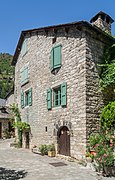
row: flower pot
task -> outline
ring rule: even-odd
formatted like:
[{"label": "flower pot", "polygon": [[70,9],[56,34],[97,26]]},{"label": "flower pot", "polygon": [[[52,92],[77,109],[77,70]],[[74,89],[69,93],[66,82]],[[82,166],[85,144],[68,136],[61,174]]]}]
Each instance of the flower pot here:
[{"label": "flower pot", "polygon": [[55,151],[48,151],[48,156],[51,157],[55,157]]}]

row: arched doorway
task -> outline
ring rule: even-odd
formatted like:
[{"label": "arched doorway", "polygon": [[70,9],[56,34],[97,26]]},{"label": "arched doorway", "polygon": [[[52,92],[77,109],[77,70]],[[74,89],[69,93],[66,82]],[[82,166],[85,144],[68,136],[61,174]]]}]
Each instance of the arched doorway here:
[{"label": "arched doorway", "polygon": [[60,128],[58,132],[58,146],[59,154],[65,155],[66,156],[70,156],[70,134],[69,129],[65,126],[64,126]]}]

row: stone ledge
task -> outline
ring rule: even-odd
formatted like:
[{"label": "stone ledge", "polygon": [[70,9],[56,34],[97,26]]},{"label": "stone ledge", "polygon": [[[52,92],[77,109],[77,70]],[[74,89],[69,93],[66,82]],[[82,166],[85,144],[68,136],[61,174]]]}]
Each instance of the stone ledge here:
[{"label": "stone ledge", "polygon": [[41,156],[41,153],[38,148],[32,148],[32,152],[36,154],[40,154]]}]

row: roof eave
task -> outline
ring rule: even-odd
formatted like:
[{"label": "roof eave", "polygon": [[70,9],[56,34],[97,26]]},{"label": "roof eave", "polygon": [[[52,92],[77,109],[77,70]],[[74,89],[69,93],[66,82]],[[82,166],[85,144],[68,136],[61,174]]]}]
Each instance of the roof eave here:
[{"label": "roof eave", "polygon": [[115,38],[114,38],[110,35],[106,33],[96,26],[94,26],[86,21],[79,21],[77,22],[70,23],[66,24],[63,24],[51,26],[44,27],[35,29],[33,29],[22,31],[17,45],[13,58],[12,62],[11,64],[15,66],[17,62],[18,57],[21,50],[21,47],[24,39],[24,35],[28,33],[39,32],[37,31],[46,30],[57,28],[56,29],[63,27],[66,27],[64,28],[77,25],[81,25],[87,27],[88,27],[99,33],[100,33],[105,36],[109,38],[111,41],[115,42]]}]

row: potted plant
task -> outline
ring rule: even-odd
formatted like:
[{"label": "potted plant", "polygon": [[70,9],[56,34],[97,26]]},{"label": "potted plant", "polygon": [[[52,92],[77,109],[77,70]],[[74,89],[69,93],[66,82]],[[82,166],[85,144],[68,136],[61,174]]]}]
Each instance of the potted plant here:
[{"label": "potted plant", "polygon": [[39,148],[39,150],[41,153],[41,155],[47,155],[48,153],[48,148],[46,144],[42,144]]},{"label": "potted plant", "polygon": [[54,157],[55,155],[55,148],[54,144],[50,144],[52,145],[48,145],[48,156],[50,157]]}]

